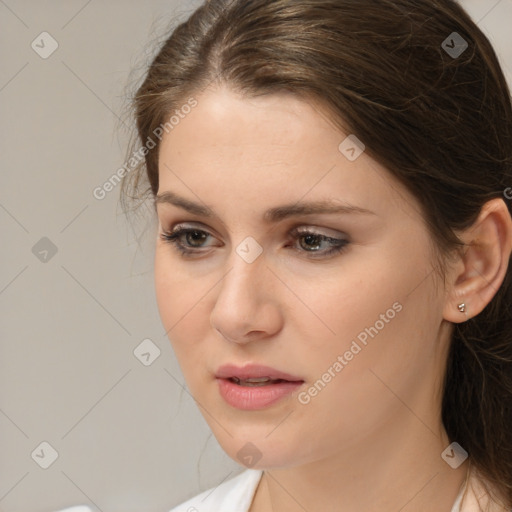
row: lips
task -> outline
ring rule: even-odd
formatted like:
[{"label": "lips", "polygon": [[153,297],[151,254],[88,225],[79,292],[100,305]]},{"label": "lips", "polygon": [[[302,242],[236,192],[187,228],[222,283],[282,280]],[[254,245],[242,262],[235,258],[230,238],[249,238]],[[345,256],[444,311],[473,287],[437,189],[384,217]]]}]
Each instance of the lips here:
[{"label": "lips", "polygon": [[249,364],[242,367],[232,365],[224,365],[217,370],[216,377],[219,393],[227,404],[240,410],[249,411],[259,410],[276,405],[297,391],[304,384],[304,380],[297,376],[266,366]]}]

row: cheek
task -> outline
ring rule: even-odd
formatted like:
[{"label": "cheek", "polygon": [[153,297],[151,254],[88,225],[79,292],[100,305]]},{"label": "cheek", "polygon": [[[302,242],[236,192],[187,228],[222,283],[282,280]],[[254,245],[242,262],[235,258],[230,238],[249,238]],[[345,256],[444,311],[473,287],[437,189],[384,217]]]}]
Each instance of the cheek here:
[{"label": "cheek", "polygon": [[209,287],[186,275],[175,263],[175,258],[169,257],[165,248],[157,248],[155,258],[154,274],[156,298],[161,321],[184,374],[187,376],[189,367],[198,367],[202,351],[198,349],[202,340],[206,339],[207,333],[203,332],[204,328],[204,322],[198,322],[198,318],[208,318],[208,314],[204,309],[204,300],[200,300],[207,292]]},{"label": "cheek", "polygon": [[155,256],[154,273],[156,298],[159,311],[162,322],[166,332],[173,326],[176,311],[175,307],[176,299],[177,278],[176,274],[171,272],[171,269],[163,250],[157,247]]},{"label": "cheek", "polygon": [[[177,258],[170,251],[173,249],[162,246],[156,248],[154,270],[155,288],[157,303],[166,331],[176,324],[176,328],[180,323],[187,322],[187,316],[194,315],[194,306],[198,304],[205,291],[201,291],[205,286],[203,280],[196,278],[188,273],[183,265],[179,263]],[[176,329],[172,328],[171,334]]]},{"label": "cheek", "polygon": [[303,339],[304,351],[308,352],[313,372],[320,376],[341,356],[345,355],[348,365],[365,369],[397,352],[405,356],[413,347],[417,322],[424,323],[417,315],[425,295],[428,291],[428,284],[419,285],[424,279],[429,267],[427,263],[409,252],[409,259],[404,261],[395,250],[382,247],[368,252],[368,257],[346,259],[325,279],[317,283],[315,289],[307,279],[295,283],[295,290],[316,313],[316,317],[304,310],[302,315],[295,314],[294,320],[298,333],[312,333],[312,321],[316,328],[316,336],[309,336]]},{"label": "cheek", "polygon": [[288,281],[292,282],[295,294],[305,304],[296,303],[294,322],[298,322],[305,332],[310,332],[313,324],[316,328],[316,337],[306,339],[311,348],[318,348],[322,352],[329,351],[330,346],[335,353],[350,346],[350,341],[366,328],[374,325],[377,320],[381,328],[380,315],[388,313],[388,317],[394,318],[396,312],[393,308],[394,303],[403,299],[404,293],[414,276],[408,276],[408,267],[396,261],[396,257],[384,248],[375,247],[372,251],[368,251],[364,258],[359,257],[359,251],[339,259],[339,264],[316,276],[289,276]]},{"label": "cheek", "polygon": [[[351,325],[355,336],[339,336],[337,346],[321,353],[310,352],[311,378],[301,403],[296,410],[296,423],[308,425],[308,430],[320,433],[327,442],[319,441],[327,457],[332,449],[332,440],[337,438],[339,447],[355,446],[378,434],[380,429],[394,421],[401,415],[414,423],[417,419],[404,404],[418,404],[418,396],[425,396],[425,384],[428,401],[432,395],[431,368],[427,362],[432,361],[433,344],[417,329],[412,329],[415,323],[429,320],[421,316],[410,301],[401,301],[402,309],[379,331],[377,323],[377,333],[371,329],[376,323],[372,315],[361,325]],[[366,344],[361,342],[356,335],[365,334]]]},{"label": "cheek", "polygon": [[309,342],[309,350],[302,355],[309,361],[309,380],[299,413],[304,421],[312,423],[311,429],[330,430],[333,437],[341,436],[342,441],[362,439],[404,409],[399,397],[407,403],[414,403],[414,399],[431,376],[436,346],[436,324],[439,320],[436,305],[439,298],[434,295],[432,281],[427,277],[432,269],[419,251],[417,256],[410,250],[408,261],[400,258],[365,260],[364,266],[353,265],[354,272],[335,277],[337,285],[329,286],[327,294],[316,303],[325,321],[337,334],[319,337]]}]

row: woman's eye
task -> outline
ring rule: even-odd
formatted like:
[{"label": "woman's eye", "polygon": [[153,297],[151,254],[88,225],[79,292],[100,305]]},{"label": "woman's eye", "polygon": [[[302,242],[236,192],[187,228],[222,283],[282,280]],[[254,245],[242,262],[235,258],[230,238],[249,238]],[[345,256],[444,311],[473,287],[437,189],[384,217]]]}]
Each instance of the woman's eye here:
[{"label": "woman's eye", "polygon": [[211,235],[205,231],[199,229],[189,228],[178,228],[171,232],[163,232],[160,237],[165,241],[171,243],[173,247],[185,255],[189,255],[193,253],[197,253],[196,249],[204,247],[203,243]]},{"label": "woman's eye", "polygon": [[[292,250],[306,254],[308,257],[317,258],[328,257],[342,252],[349,243],[347,239],[341,239],[330,237],[326,235],[312,231],[294,229],[290,234],[293,239]],[[169,243],[184,256],[200,255],[204,253],[204,248],[213,246],[204,244],[212,235],[206,231],[194,228],[177,227],[174,231],[161,233],[161,238],[165,241]]]},{"label": "woman's eye", "polygon": [[296,229],[292,231],[293,238],[298,242],[300,249],[294,246],[293,249],[300,252],[305,252],[309,256],[315,258],[322,258],[341,253],[349,243],[347,239],[336,238],[312,231]]}]

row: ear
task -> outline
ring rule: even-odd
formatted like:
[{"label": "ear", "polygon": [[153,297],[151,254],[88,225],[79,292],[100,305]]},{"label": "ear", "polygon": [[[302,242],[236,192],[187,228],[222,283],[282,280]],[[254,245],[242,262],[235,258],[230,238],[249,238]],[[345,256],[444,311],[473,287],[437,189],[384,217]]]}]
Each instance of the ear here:
[{"label": "ear", "polygon": [[[445,320],[456,323],[462,322],[479,314],[492,299],[500,287],[506,275],[512,249],[512,218],[503,199],[496,198],[484,204],[477,219],[471,227],[464,231],[457,233],[466,246],[459,258],[452,268],[451,277],[451,287],[448,292],[443,314]],[[459,310],[459,304],[465,304],[465,313]]]}]

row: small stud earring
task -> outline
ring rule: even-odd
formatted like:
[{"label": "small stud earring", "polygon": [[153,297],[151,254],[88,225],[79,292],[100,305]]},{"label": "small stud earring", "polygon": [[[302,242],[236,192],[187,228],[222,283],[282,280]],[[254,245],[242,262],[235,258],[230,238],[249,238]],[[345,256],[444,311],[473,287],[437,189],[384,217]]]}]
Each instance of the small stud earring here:
[{"label": "small stud earring", "polygon": [[466,304],[462,303],[458,305],[458,308],[461,313],[464,313],[465,311],[465,305]]}]

